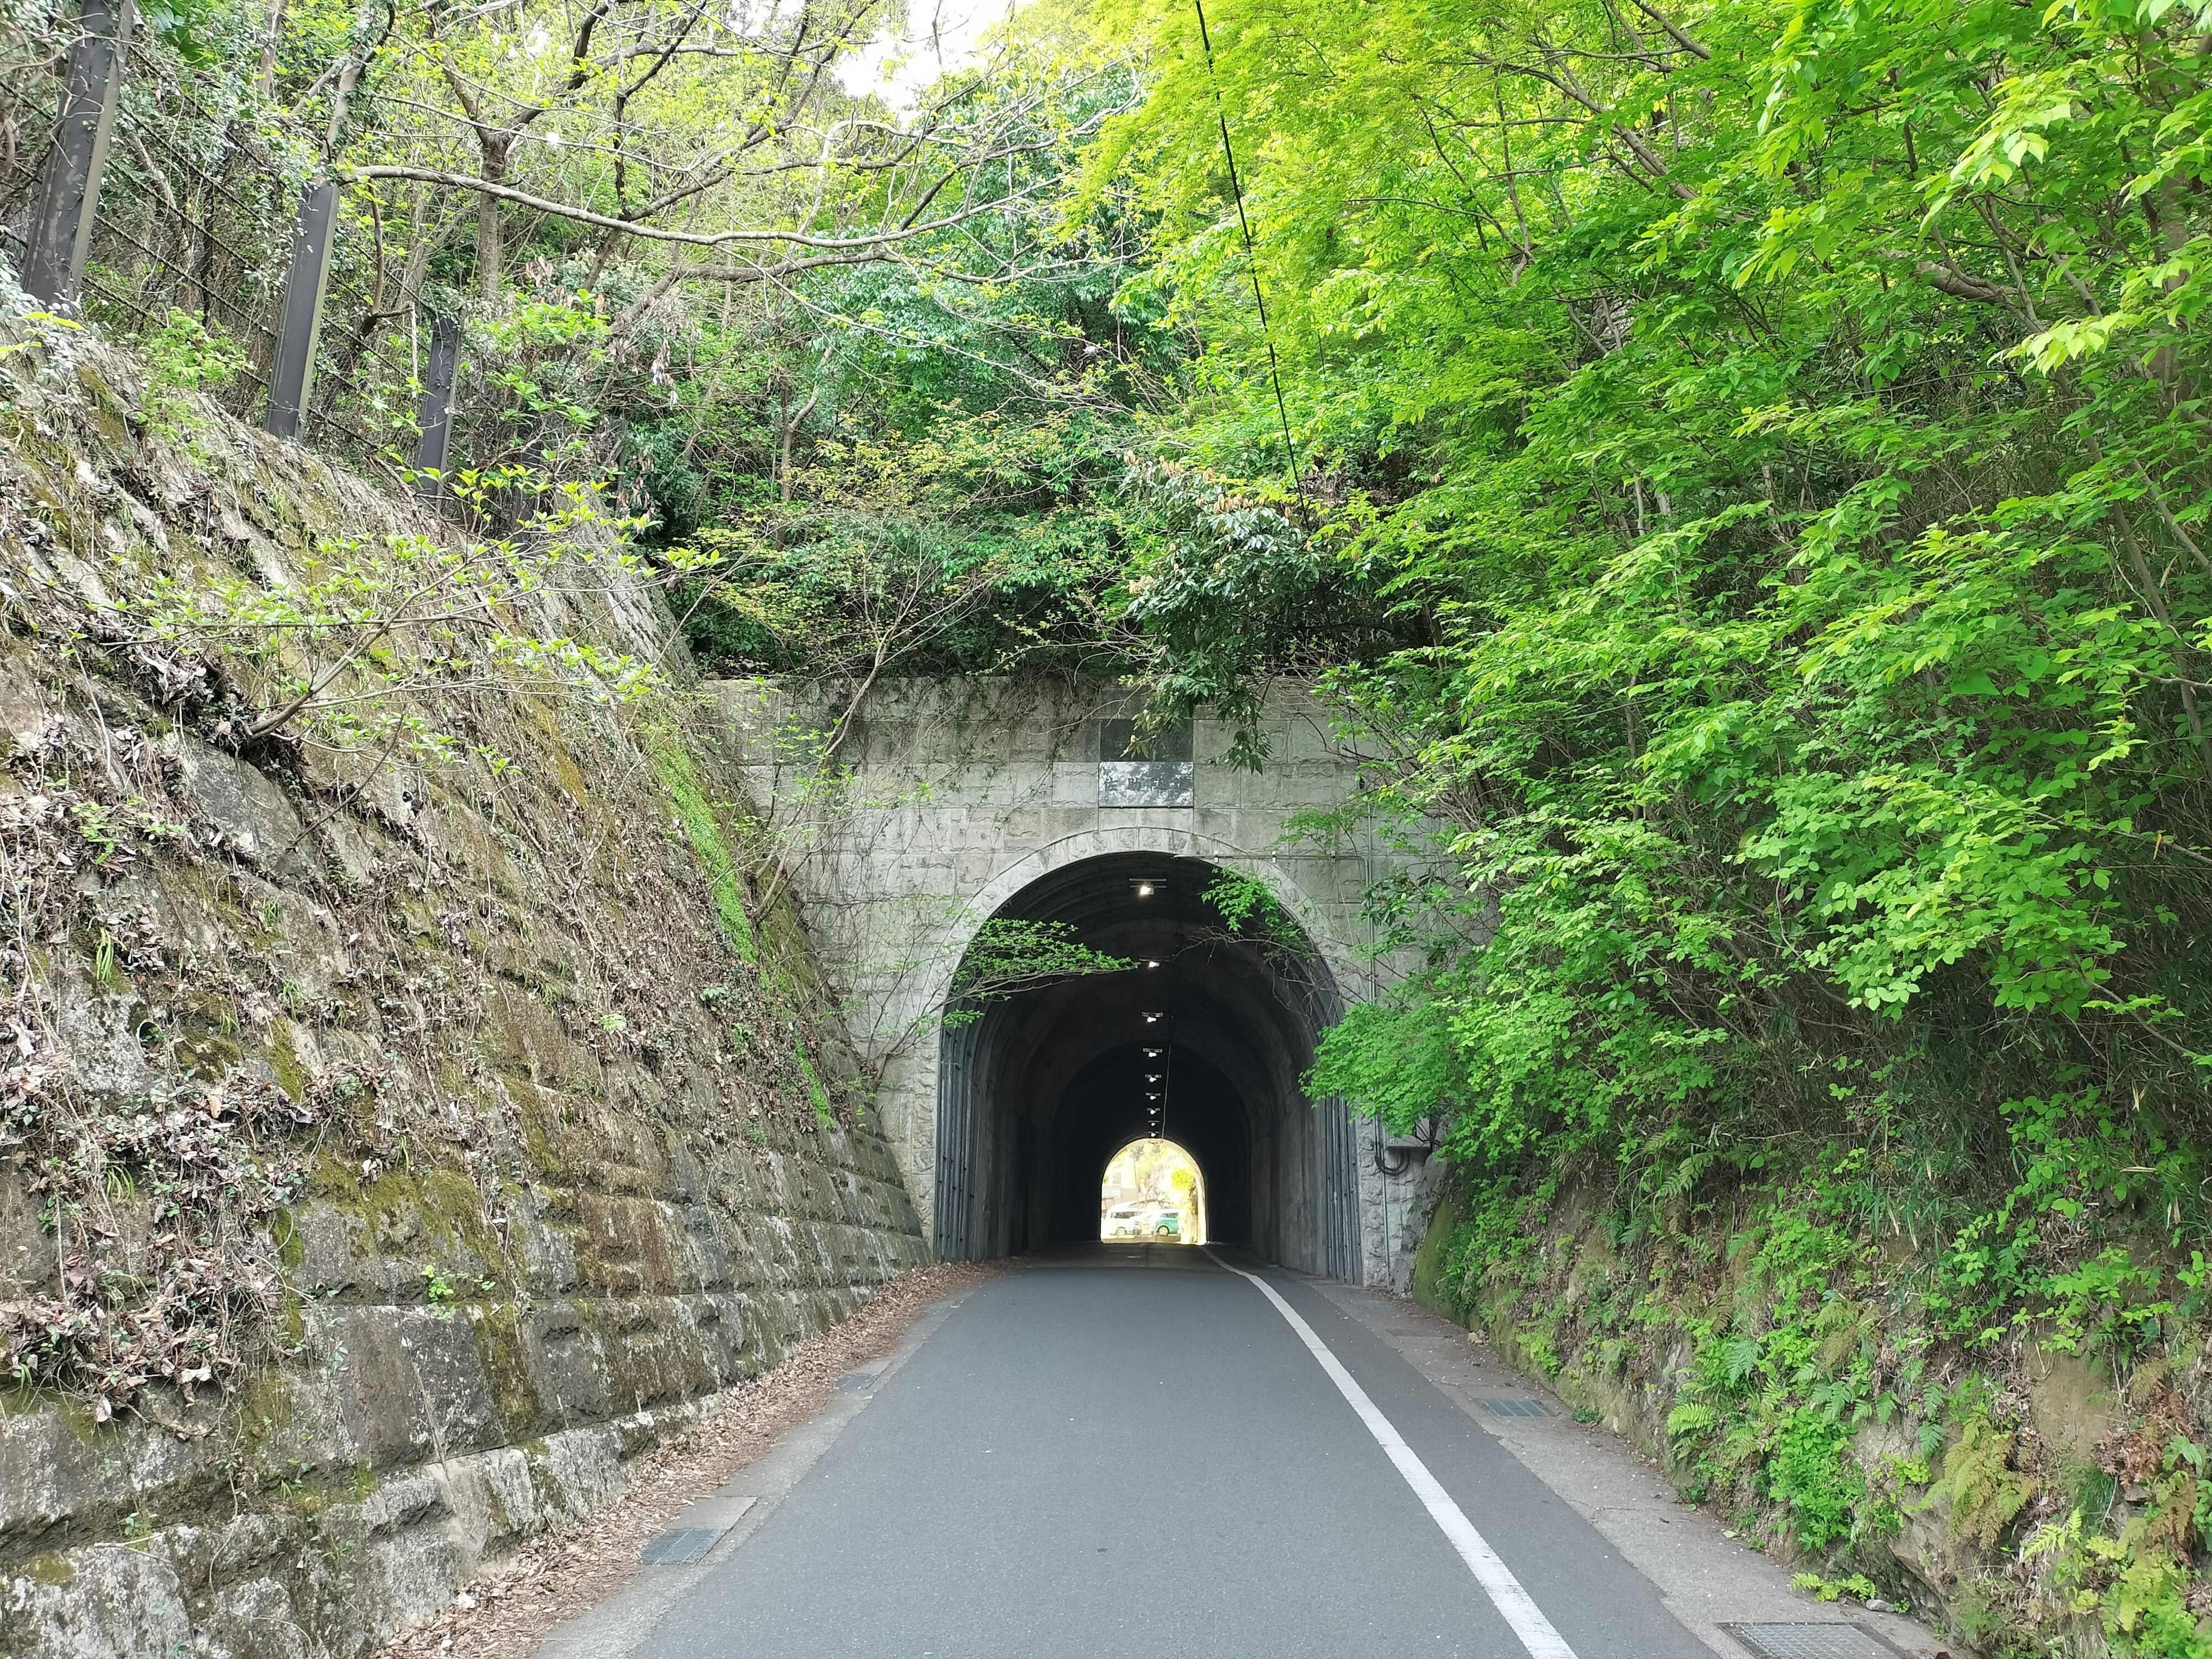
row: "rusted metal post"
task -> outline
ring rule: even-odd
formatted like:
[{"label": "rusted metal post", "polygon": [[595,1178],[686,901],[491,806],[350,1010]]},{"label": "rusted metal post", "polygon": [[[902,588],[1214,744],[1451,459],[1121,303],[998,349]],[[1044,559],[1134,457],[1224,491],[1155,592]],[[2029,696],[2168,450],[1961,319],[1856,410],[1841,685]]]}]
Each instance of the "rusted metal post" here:
[{"label": "rusted metal post", "polygon": [[440,475],[421,478],[416,487],[420,494],[434,502],[444,494],[443,475],[447,469],[452,424],[452,410],[461,334],[459,319],[447,313],[434,313],[431,321],[431,337],[418,415],[419,436],[413,463],[417,472]]},{"label": "rusted metal post", "polygon": [[335,183],[309,186],[303,193],[277,334],[276,349],[263,428],[279,438],[298,438],[310,394],[335,231],[338,187]]},{"label": "rusted metal post", "polygon": [[75,301],[81,284],[94,230],[99,190],[117,110],[128,46],[135,19],[135,0],[80,0],[76,36],[73,44],[55,144],[48,155],[40,204],[30,230],[23,278],[24,291],[47,307]]}]

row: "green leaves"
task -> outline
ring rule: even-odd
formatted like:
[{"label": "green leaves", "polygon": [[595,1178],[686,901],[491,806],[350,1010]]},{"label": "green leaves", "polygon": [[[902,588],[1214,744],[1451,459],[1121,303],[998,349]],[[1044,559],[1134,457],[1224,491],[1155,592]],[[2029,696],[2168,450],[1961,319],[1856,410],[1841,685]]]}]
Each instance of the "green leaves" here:
[{"label": "green leaves", "polygon": [[[1199,462],[1149,495],[1130,619],[1147,630],[1159,702],[1237,714],[1286,665],[1313,672],[1376,757],[1364,805],[1387,833],[1431,836],[1457,878],[1376,895],[1377,924],[1426,966],[1327,1036],[1310,1081],[1403,1126],[1439,1114],[1447,1156],[1485,1204],[1480,1256],[1494,1265],[1569,1170],[1605,1187],[1626,1231],[1683,1246],[1706,1206],[1813,1202],[1790,1182],[1817,1165],[1848,1237],[1906,1241],[1891,1287],[1953,1343],[1983,1346],[2039,1317],[2089,1347],[2141,1341],[2176,1294],[2140,1242],[2200,1243],[2212,1224],[2187,1148],[2212,1138],[2212,558],[2204,304],[2212,221],[2212,75],[2188,7],[2085,0],[2043,10],[1995,0],[1806,0],[1652,15],[1553,0],[1515,10],[1472,0],[1391,0],[1353,12],[1291,0],[1224,16],[1213,52],[1270,307],[1263,337],[1227,211],[1209,85],[1173,11],[1159,12],[1153,126],[1116,154],[1157,208],[1158,254],[1144,291],[1206,343],[1176,390],[1175,445]],[[1848,1474],[1809,1418],[1773,1497],[1809,1541],[1846,1526]],[[1237,480],[1269,477],[1276,362],[1318,510],[1309,523]],[[1715,1391],[1798,1389],[1803,1360],[1742,1332]]]},{"label": "green leaves", "polygon": [[[1135,969],[1136,963],[1085,945],[1073,927],[1064,922],[994,917],[981,924],[963,957],[946,1003],[976,1002],[1001,999],[1079,976],[1122,972]],[[963,1011],[957,1011],[947,1018],[958,1022]]]}]

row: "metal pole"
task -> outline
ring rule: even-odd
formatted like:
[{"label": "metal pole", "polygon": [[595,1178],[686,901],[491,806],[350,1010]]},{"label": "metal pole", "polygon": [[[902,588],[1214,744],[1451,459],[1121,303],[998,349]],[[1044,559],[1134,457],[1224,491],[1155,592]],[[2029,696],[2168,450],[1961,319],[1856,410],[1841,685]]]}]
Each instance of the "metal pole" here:
[{"label": "metal pole", "polygon": [[418,481],[417,491],[434,502],[441,495],[451,432],[452,411],[460,340],[459,320],[449,314],[434,313],[431,321],[431,341],[418,414],[420,434],[413,463],[417,472],[438,474]]},{"label": "metal pole", "polygon": [[277,437],[297,439],[309,397],[333,243],[338,187],[335,183],[310,186],[303,192],[278,331],[276,357],[263,428]]},{"label": "metal pole", "polygon": [[82,0],[55,144],[48,155],[40,205],[30,231],[22,284],[27,293],[48,307],[74,301],[80,287],[94,230],[99,189],[118,101],[125,54],[135,20],[135,0]]}]

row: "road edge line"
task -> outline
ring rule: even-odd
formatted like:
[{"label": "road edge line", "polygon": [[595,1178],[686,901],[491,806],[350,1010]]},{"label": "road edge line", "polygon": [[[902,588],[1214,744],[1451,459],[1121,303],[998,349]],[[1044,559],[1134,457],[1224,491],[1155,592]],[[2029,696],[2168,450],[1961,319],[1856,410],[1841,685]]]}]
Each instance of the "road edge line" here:
[{"label": "road edge line", "polygon": [[1577,1656],[1521,1583],[1328,1346],[1273,1285],[1259,1275],[1223,1261],[1210,1246],[1200,1246],[1217,1266],[1249,1280],[1262,1292],[1302,1340],[1422,1504],[1533,1659],[1577,1659]]}]

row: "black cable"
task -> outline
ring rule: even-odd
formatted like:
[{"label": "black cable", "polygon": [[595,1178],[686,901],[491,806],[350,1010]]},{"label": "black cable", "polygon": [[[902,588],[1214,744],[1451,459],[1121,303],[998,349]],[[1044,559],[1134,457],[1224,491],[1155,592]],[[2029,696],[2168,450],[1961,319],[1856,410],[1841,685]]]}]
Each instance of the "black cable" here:
[{"label": "black cable", "polygon": [[1272,337],[1253,240],[1242,197],[1241,186],[1211,50],[1210,37],[1200,0],[1193,0],[1200,30],[1234,201],[1248,257],[1248,266],[1270,365],[1270,375],[1285,445],[1290,481],[1304,517],[1306,506],[1279,374],[1279,359]]},{"label": "black cable", "polygon": [[1172,1013],[1168,1018],[1169,1034],[1165,1042],[1158,1125],[1154,1132],[1155,1139],[1167,1139],[1165,1130],[1170,1090],[1171,1086],[1172,1066],[1175,1049],[1173,1037],[1176,1022]]}]

